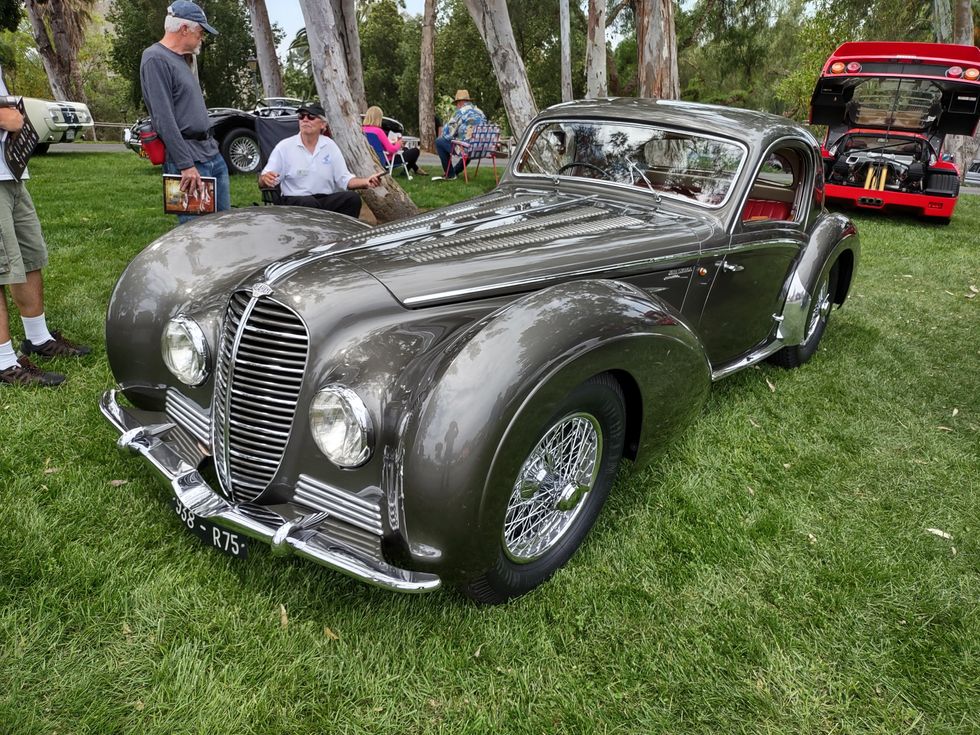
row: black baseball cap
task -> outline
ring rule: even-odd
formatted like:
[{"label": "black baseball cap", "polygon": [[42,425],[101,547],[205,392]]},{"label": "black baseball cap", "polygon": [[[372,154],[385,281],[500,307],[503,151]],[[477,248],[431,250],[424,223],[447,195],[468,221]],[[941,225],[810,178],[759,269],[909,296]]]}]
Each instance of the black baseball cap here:
[{"label": "black baseball cap", "polygon": [[305,104],[299,107],[296,114],[305,113],[316,116],[322,120],[326,119],[325,113],[321,105],[317,103],[312,103],[308,104]]}]

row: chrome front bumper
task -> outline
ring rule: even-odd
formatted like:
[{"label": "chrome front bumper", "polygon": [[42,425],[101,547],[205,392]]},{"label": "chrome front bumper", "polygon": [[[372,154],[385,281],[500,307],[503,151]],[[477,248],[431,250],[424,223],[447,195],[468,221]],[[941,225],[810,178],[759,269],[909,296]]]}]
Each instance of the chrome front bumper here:
[{"label": "chrome front bumper", "polygon": [[362,558],[352,551],[339,545],[325,534],[317,532],[317,526],[326,519],[327,513],[314,513],[273,527],[241,512],[236,506],[214,491],[198,471],[195,463],[188,461],[180,443],[168,440],[168,434],[177,427],[174,423],[144,424],[131,412],[118,403],[116,389],[104,392],[100,402],[100,410],[121,435],[116,444],[122,450],[143,456],[164,480],[179,503],[195,515],[206,518],[222,527],[270,544],[275,554],[295,554],[368,583],[395,591],[413,593],[430,591],[440,587],[441,581],[437,575],[404,570],[370,559]]}]

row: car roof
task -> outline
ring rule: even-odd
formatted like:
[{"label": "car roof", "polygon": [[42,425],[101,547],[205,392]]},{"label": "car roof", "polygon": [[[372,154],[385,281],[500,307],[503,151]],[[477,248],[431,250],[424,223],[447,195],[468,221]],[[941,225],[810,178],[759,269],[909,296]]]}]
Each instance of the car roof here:
[{"label": "car roof", "polygon": [[792,121],[774,114],[751,110],[683,101],[642,98],[613,97],[562,103],[549,107],[540,114],[541,119],[569,117],[589,117],[612,118],[692,130],[735,139],[753,146],[764,145],[775,138],[791,136],[815,143],[808,131]]}]

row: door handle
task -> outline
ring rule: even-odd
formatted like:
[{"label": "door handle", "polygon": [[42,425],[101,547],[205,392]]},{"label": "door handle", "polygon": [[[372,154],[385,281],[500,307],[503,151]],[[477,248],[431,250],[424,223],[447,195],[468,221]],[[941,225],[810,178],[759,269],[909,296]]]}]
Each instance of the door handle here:
[{"label": "door handle", "polygon": [[715,262],[715,267],[720,267],[723,271],[731,273],[738,272],[744,270],[744,266],[732,264],[724,260]]}]

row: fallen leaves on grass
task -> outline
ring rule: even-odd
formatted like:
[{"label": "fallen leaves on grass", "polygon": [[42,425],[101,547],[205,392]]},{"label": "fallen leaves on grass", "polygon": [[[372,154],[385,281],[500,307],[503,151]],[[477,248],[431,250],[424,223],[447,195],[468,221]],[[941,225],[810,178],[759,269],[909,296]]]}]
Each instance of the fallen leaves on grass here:
[{"label": "fallen leaves on grass", "polygon": [[756,428],[760,428],[760,425],[750,417],[749,416],[748,420],[751,425]]},{"label": "fallen leaves on grass", "polygon": [[776,386],[768,379],[770,378],[766,378],[766,383],[772,393],[776,393]]},{"label": "fallen leaves on grass", "polygon": [[324,636],[333,640],[339,640],[339,636],[330,628],[328,626],[324,626],[323,630]]},{"label": "fallen leaves on grass", "polygon": [[279,608],[280,616],[280,624],[282,629],[288,629],[288,618],[287,611],[285,605],[280,604]]},{"label": "fallen leaves on grass", "polygon": [[952,535],[940,529],[936,528],[926,528],[925,530],[929,533],[941,538],[948,540],[952,540]]},{"label": "fallen leaves on grass", "polygon": [[109,482],[110,487],[120,487],[128,483],[128,480],[114,479]]},{"label": "fallen leaves on grass", "polygon": [[941,431],[949,432],[953,432],[954,431],[952,428],[940,425],[941,426],[937,426],[937,429]]}]

